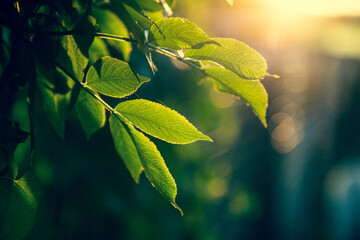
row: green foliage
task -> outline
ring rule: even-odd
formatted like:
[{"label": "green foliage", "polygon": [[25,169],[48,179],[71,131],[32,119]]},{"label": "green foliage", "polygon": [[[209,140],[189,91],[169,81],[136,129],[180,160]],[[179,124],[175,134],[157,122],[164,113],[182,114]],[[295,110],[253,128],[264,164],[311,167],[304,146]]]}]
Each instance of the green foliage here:
[{"label": "green foliage", "polygon": [[128,63],[120,60],[108,57],[100,58],[93,66],[91,66],[86,77],[86,86],[102,94],[113,97],[121,98],[129,95],[133,93],[145,82],[149,81],[149,79],[144,77],[140,76],[133,72]]},{"label": "green foliage", "polygon": [[149,43],[151,43],[157,46],[170,49],[179,50],[185,48],[190,48],[208,43],[215,42],[207,36],[204,31],[188,20],[183,18],[169,18],[167,19],[162,19],[156,22],[157,26],[153,25],[150,29]]},{"label": "green foliage", "polygon": [[[172,12],[173,1],[116,0],[100,2],[94,1],[55,1],[55,4],[47,1],[14,1],[3,3],[0,17],[5,16],[9,19],[17,19],[12,22],[4,20],[1,27],[9,29],[10,38],[3,35],[1,44],[9,44],[13,50],[8,58],[6,66],[1,66],[2,73],[0,85],[2,99],[10,99],[14,95],[27,89],[22,100],[28,103],[30,140],[29,160],[25,174],[17,174],[18,161],[14,159],[14,152],[18,144],[24,142],[29,134],[19,129],[18,125],[7,120],[0,120],[0,213],[1,239],[22,239],[31,228],[34,221],[39,200],[42,194],[32,170],[33,153],[36,146],[34,134],[38,114],[45,114],[59,137],[66,140],[66,121],[69,115],[77,116],[88,139],[106,123],[105,109],[110,112],[109,123],[115,149],[136,183],[143,171],[150,182],[174,207],[181,211],[175,201],[177,190],[176,184],[155,144],[140,131],[172,144],[187,144],[199,140],[212,141],[209,137],[199,131],[184,117],[175,111],[160,104],[141,99],[117,102],[115,108],[105,101],[103,95],[120,99],[134,94],[143,83],[151,80],[137,74],[129,63],[131,44],[135,44],[145,55],[152,69],[157,70],[151,58],[151,52],[156,52],[185,63],[206,77],[213,79],[216,89],[239,97],[249,104],[266,127],[267,92],[259,80],[268,75],[266,62],[262,56],[244,43],[233,39],[209,38],[204,31],[187,19],[179,18],[162,18],[161,10],[169,17]],[[204,60],[211,61],[213,66],[208,68],[204,67]],[[185,58],[179,55],[177,50],[182,50],[185,54]],[[156,22],[146,14],[159,17]],[[76,111],[77,115],[72,115],[71,111]]]},{"label": "green foliage", "polygon": [[232,71],[237,74],[241,77],[247,79],[259,79],[264,78],[267,73],[267,65],[265,59],[256,51],[245,44],[241,42],[234,39],[216,38],[212,39],[219,44],[208,44],[203,47],[199,49],[190,49],[185,53],[185,57],[188,58],[202,60],[209,60],[214,62]]},{"label": "green foliage", "polygon": [[253,109],[256,115],[258,116],[265,127],[267,126],[266,119],[266,111],[268,104],[268,98],[267,93],[264,87],[259,80],[252,80],[250,81],[242,78],[237,75],[229,70],[221,68],[210,67],[208,68],[204,68],[204,71],[209,74],[214,81],[214,85],[217,90],[231,94],[239,97],[248,103]]},{"label": "green foliage", "polygon": [[[97,9],[97,8],[93,10],[93,13],[96,18],[96,20],[99,25],[99,31],[116,35],[125,37],[129,37],[129,33],[124,23],[120,20],[118,16],[111,11],[109,10],[101,9]],[[112,47],[116,48],[122,55],[125,61],[128,61],[130,57],[131,49],[132,51],[131,43],[127,42],[121,42],[113,40],[107,39],[108,44]]]},{"label": "green foliage", "polygon": [[27,172],[19,179],[14,179],[0,178],[0,210],[1,214],[0,223],[0,239],[10,239],[14,240],[23,239],[31,228],[34,222],[39,201],[42,195],[42,191],[35,176],[31,172]]},{"label": "green foliage", "polygon": [[175,144],[187,144],[199,140],[203,140],[212,141],[209,137],[200,132],[179,113],[160,104],[141,99],[138,100],[126,101],[117,105],[115,109],[126,119],[143,131],[162,140]]},{"label": "green foliage", "polygon": [[115,148],[119,155],[121,157],[134,180],[138,183],[140,175],[143,169],[140,159],[140,157],[133,140],[131,136],[128,128],[126,129],[123,122],[119,120],[117,115],[112,114],[109,120],[111,133],[114,141]]},{"label": "green foliage", "polygon": [[105,107],[96,99],[92,97],[89,93],[82,89],[81,88],[75,106],[76,111],[82,126],[88,139],[90,138],[92,134],[104,126],[106,119],[105,111]]}]

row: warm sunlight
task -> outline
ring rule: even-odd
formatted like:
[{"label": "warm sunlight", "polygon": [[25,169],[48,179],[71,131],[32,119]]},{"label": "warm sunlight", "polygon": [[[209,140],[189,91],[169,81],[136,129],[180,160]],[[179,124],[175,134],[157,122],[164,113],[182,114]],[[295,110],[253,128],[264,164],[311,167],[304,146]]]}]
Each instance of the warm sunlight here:
[{"label": "warm sunlight", "polygon": [[355,16],[360,15],[360,0],[260,0],[270,7],[280,12],[290,14],[306,15],[329,16],[335,16],[350,15]]}]

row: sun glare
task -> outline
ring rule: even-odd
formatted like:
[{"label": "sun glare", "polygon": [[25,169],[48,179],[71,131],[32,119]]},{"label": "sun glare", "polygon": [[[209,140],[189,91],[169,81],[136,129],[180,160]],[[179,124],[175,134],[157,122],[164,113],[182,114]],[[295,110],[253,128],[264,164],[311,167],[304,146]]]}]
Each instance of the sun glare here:
[{"label": "sun glare", "polygon": [[284,14],[309,15],[318,16],[360,16],[360,0],[260,0],[272,9],[276,11],[280,12]]}]

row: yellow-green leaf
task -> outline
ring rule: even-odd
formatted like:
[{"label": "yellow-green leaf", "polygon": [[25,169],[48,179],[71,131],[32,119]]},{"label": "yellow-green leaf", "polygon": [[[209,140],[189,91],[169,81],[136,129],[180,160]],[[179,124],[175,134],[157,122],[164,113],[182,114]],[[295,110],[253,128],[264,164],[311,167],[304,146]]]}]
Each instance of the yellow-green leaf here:
[{"label": "yellow-green leaf", "polygon": [[149,81],[149,79],[135,74],[127,62],[122,61],[114,58],[109,57],[105,57],[98,60],[94,65],[90,67],[86,77],[86,83],[88,87],[102,94],[113,97],[121,98],[132,94],[139,88],[142,83]]},{"label": "yellow-green leaf", "polygon": [[134,141],[122,122],[116,116],[112,114],[109,119],[110,128],[111,132],[114,142],[115,148],[117,152],[123,161],[129,171],[135,182],[139,182],[139,178],[143,169],[140,159],[140,157],[136,147],[135,146]]},{"label": "yellow-green leaf", "polygon": [[209,43],[216,43],[207,36],[205,32],[193,23],[186,19],[182,18],[168,18],[166,19],[162,19],[156,22],[157,26],[153,25],[150,29],[149,42],[154,45],[161,47],[166,48],[177,50],[184,48],[191,48],[202,44]]},{"label": "yellow-green leaf", "polygon": [[217,63],[232,71],[237,74],[241,77],[247,79],[259,79],[264,78],[267,73],[267,65],[266,61],[261,54],[244,43],[234,39],[226,38],[212,38],[220,45],[212,44],[205,44],[202,48],[198,49],[190,49],[186,51],[185,56],[187,58],[195,59],[200,60],[209,60]]},{"label": "yellow-green leaf", "polygon": [[153,136],[170,143],[179,144],[185,144],[200,140],[212,141],[209,137],[197,130],[186,118],[175,111],[160,104],[149,101],[147,100],[139,99],[137,100],[126,101],[117,105],[116,110],[129,121],[143,131]]},{"label": "yellow-green leaf", "polygon": [[204,71],[213,77],[215,86],[217,90],[231,94],[239,97],[249,104],[252,108],[255,113],[259,118],[264,126],[267,127],[266,118],[266,112],[268,104],[268,96],[266,91],[262,83],[258,80],[248,80],[241,78],[236,74],[228,70],[223,68],[218,68],[212,67],[210,68],[205,68]]},{"label": "yellow-green leaf", "polygon": [[160,153],[157,149],[156,145],[140,132],[136,130],[131,126],[129,126],[129,131],[132,137],[135,146],[138,152],[142,164],[144,169],[144,173],[154,187],[176,208],[182,213],[181,209],[176,204],[175,200],[177,193],[177,187],[175,181],[172,176],[167,167]]}]

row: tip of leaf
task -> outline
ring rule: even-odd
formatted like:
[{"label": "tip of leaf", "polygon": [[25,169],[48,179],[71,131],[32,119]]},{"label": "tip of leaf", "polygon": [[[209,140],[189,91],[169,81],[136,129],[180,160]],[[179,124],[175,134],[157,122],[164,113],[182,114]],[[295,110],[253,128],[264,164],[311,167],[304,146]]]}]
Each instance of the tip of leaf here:
[{"label": "tip of leaf", "polygon": [[205,135],[204,134],[204,139],[201,139],[205,141],[213,142],[213,141],[209,136]]},{"label": "tip of leaf", "polygon": [[175,209],[176,209],[180,212],[181,216],[183,216],[183,212],[181,208],[174,202],[171,202],[171,203]]},{"label": "tip of leaf", "polygon": [[266,76],[272,77],[277,79],[281,77],[275,74],[269,74],[268,72]]},{"label": "tip of leaf", "polygon": [[138,174],[135,176],[131,174],[136,184],[138,184],[140,179],[141,174],[143,170],[143,168],[141,168]]}]

